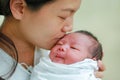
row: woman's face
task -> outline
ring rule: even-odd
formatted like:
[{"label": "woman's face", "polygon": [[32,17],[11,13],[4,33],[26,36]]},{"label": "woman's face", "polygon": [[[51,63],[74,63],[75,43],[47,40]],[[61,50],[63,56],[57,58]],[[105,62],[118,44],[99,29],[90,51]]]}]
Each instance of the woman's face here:
[{"label": "woman's face", "polygon": [[47,4],[40,9],[41,10],[35,11],[31,11],[26,8],[23,18],[21,22],[22,27],[19,28],[19,29],[24,36],[23,36],[25,39],[26,40],[34,45],[35,45],[41,48],[50,49],[59,39],[65,35],[65,33],[72,30],[73,18],[74,13],[77,11],[80,5],[80,0],[56,0],[55,2],[48,4]]}]

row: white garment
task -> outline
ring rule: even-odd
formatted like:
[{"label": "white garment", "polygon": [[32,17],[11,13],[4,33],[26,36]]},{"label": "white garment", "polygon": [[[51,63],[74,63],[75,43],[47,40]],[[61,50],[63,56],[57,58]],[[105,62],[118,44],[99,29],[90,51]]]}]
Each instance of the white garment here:
[{"label": "white garment", "polygon": [[[11,66],[13,65],[13,61],[16,61],[12,58],[5,52],[1,49],[0,50],[0,76],[3,75],[11,70]],[[8,79],[6,80],[30,80],[31,73],[26,69],[19,63],[18,63],[17,67],[13,75]],[[35,59],[34,57],[35,61],[34,59],[34,65],[36,65],[38,63],[41,56],[41,50],[36,48],[35,53]],[[28,69],[32,68],[33,67],[29,66]]]},{"label": "white garment", "polygon": [[68,65],[62,64],[51,62],[49,58],[45,57],[40,59],[40,63],[35,66],[32,72],[31,79],[29,80],[101,80],[97,78],[95,78],[94,73],[94,71],[98,69],[97,64],[97,62],[92,60],[93,59],[86,59],[83,61]]}]

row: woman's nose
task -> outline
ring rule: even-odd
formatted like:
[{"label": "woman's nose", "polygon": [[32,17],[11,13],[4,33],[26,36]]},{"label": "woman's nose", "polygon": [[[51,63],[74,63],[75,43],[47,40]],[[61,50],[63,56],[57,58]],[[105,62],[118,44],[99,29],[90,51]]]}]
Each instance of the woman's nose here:
[{"label": "woman's nose", "polygon": [[67,32],[72,31],[73,25],[73,17],[68,17],[65,21],[64,27],[63,28],[63,32]]}]

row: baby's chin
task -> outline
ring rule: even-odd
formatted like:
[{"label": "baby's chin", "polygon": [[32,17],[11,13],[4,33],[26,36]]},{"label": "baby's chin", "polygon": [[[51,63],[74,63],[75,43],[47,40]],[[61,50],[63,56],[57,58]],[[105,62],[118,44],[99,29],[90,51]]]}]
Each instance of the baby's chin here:
[{"label": "baby's chin", "polygon": [[64,59],[60,58],[56,58],[51,61],[53,62],[62,64],[66,64],[65,63]]}]

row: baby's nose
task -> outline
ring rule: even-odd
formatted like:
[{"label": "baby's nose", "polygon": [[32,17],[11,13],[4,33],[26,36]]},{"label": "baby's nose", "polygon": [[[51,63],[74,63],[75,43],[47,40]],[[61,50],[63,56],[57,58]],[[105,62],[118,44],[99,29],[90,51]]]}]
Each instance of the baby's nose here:
[{"label": "baby's nose", "polygon": [[66,51],[68,49],[68,45],[61,45],[63,46],[59,47],[59,51]]}]

